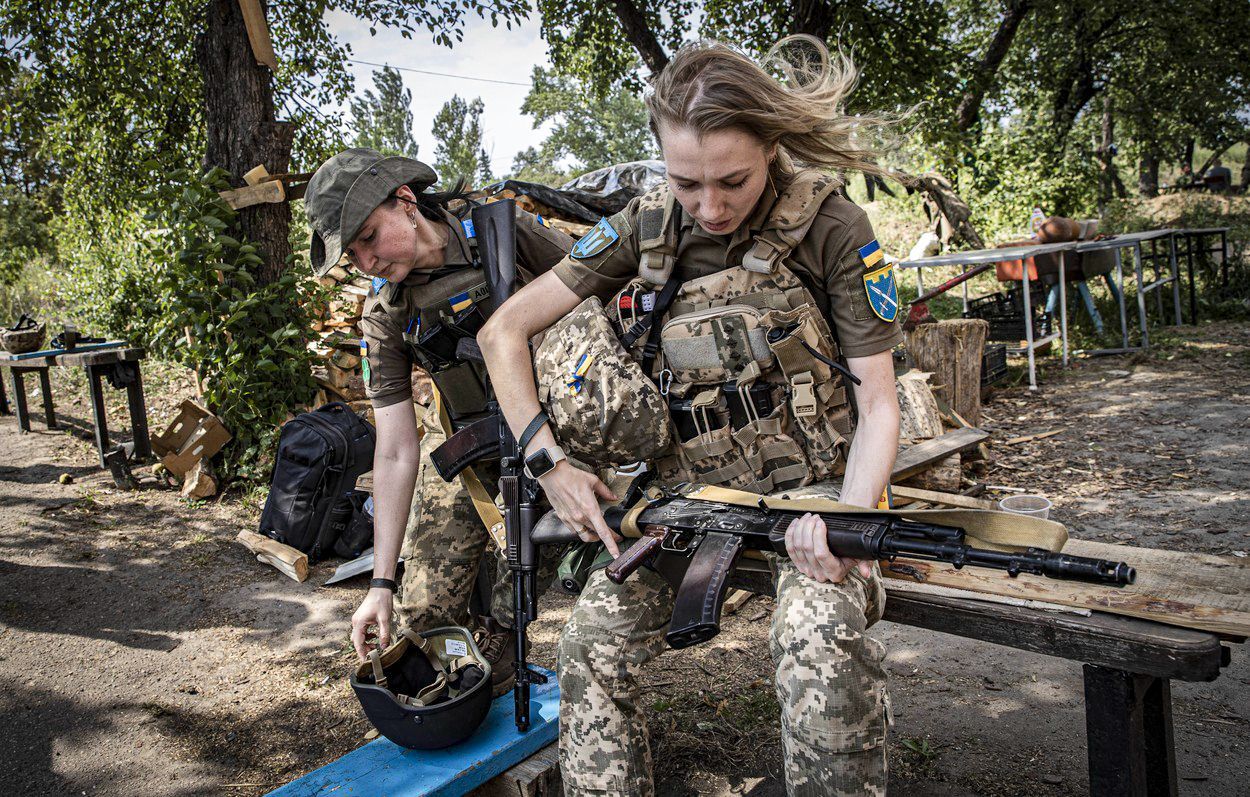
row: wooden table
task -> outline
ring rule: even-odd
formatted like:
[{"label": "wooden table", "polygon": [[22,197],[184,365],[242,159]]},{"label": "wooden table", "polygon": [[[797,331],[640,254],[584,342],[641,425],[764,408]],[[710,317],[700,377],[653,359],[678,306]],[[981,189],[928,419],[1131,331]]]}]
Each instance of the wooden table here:
[{"label": "wooden table", "polygon": [[[1230,660],[1230,651],[1215,633],[1191,630],[1133,618],[1097,612],[1085,617],[981,601],[895,591],[887,596],[884,620],[1081,662],[1083,667],[1090,793],[1099,797],[1150,797],[1178,795],[1170,689],[1170,681],[1214,681]],[[742,561],[730,580],[730,586],[772,595],[769,573],[744,568]]]},{"label": "wooden table", "polygon": [[[26,397],[24,377],[27,373],[39,373],[47,429],[58,429],[53,406],[49,375],[49,367],[84,367],[86,371],[92,410],[95,441],[102,467],[108,467],[104,457],[111,451],[102,384],[106,378],[113,388],[126,390],[133,438],[133,458],[142,461],[151,456],[147,419],[140,364],[146,355],[144,348],[122,346],[112,348],[41,354],[37,356],[0,354],[0,367],[9,368],[12,382],[13,397],[19,428],[22,433],[31,431]],[[7,404],[0,390],[0,412],[8,412]]]}]

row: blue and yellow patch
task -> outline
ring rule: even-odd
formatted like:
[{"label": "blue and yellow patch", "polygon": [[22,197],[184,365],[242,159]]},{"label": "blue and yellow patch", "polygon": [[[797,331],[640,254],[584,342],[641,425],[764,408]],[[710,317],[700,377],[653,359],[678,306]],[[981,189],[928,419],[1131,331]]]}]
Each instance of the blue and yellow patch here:
[{"label": "blue and yellow patch", "polygon": [[374,295],[378,294],[387,283],[387,279],[383,277],[373,277],[371,281],[371,290]]},{"label": "blue and yellow patch", "polygon": [[570,253],[573,258],[582,259],[593,257],[605,251],[619,240],[619,235],[606,218],[602,218],[590,231],[576,242]]},{"label": "blue and yellow patch", "polygon": [[451,309],[454,313],[458,313],[463,310],[469,307],[473,304],[473,300],[468,291],[467,291],[451,297],[449,300]]},{"label": "blue and yellow patch", "polygon": [[897,287],[892,266],[884,261],[884,253],[875,239],[858,250],[859,255],[865,266],[863,281],[871,309],[880,319],[888,323],[894,322],[897,317],[899,308]]},{"label": "blue and yellow patch", "polygon": [[360,352],[362,372],[362,377],[367,384],[371,378],[371,371],[369,359],[369,347],[366,339],[360,339],[359,343],[360,347]]}]

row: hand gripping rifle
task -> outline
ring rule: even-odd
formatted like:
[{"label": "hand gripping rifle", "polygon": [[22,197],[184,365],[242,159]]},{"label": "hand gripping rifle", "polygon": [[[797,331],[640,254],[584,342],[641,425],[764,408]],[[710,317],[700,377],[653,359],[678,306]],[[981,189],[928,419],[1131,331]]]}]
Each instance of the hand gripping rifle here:
[{"label": "hand gripping rifle", "polygon": [[[516,638],[515,722],[519,731],[524,732],[529,728],[530,685],[548,681],[545,676],[531,669],[526,660],[527,626],[537,615],[536,573],[537,565],[536,545],[531,541],[531,532],[541,510],[539,502],[540,486],[525,472],[522,452],[509,427],[500,414],[496,403],[492,402],[491,414],[457,432],[431,453],[431,459],[441,478],[450,482],[467,466],[479,460],[499,457],[501,474],[499,490],[503,500],[507,561],[513,576],[514,602],[514,627]],[[480,260],[495,310],[514,292],[516,280],[515,247],[515,202],[509,199],[475,207],[471,212]],[[480,352],[467,351],[471,346],[463,346],[465,356],[480,356]]]},{"label": "hand gripping rifle", "polygon": [[[672,621],[665,640],[676,650],[716,637],[730,572],[744,550],[771,551],[786,556],[785,530],[805,512],[760,506],[752,507],[685,496],[690,490],[679,488],[628,509],[616,506],[603,513],[609,526],[628,535],[635,530],[641,536],[607,568],[607,576],[619,585],[641,566],[650,566],[669,582],[676,592]],[[1069,555],[1032,547],[1019,551],[997,551],[968,546],[963,528],[917,522],[882,513],[820,512],[828,531],[829,548],[836,556],[870,560],[909,558],[1004,570],[1013,578],[1022,572],[1053,578],[1122,586],[1135,582],[1135,570],[1127,564]],[[575,538],[556,520],[544,519],[534,531],[533,540],[540,544],[562,542]]]}]

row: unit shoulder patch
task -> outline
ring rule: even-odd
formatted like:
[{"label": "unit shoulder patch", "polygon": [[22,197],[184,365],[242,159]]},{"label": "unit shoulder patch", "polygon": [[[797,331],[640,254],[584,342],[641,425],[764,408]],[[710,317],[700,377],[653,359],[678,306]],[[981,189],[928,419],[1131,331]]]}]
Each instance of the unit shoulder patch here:
[{"label": "unit shoulder patch", "polygon": [[863,281],[869,304],[874,314],[883,321],[891,324],[897,318],[899,307],[897,287],[892,264],[886,261],[878,242],[874,240],[858,249],[858,253],[865,267]]},{"label": "unit shoulder patch", "polygon": [[594,227],[577,241],[570,252],[571,256],[576,259],[586,259],[601,254],[620,240],[619,234],[605,216]]}]

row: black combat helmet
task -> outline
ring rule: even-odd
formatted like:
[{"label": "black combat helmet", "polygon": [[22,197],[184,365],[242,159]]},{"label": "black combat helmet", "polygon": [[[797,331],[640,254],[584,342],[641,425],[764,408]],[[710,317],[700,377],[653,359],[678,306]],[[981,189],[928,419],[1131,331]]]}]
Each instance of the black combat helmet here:
[{"label": "black combat helmet", "polygon": [[378,731],[390,741],[410,749],[433,750],[453,745],[469,737],[484,720],[491,703],[491,666],[477,646],[471,633],[463,627],[450,626],[419,633],[402,628],[400,640],[380,653],[376,649],[351,677],[350,683],[367,717]]}]

